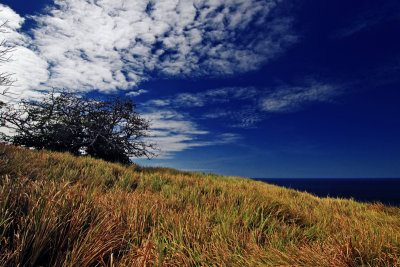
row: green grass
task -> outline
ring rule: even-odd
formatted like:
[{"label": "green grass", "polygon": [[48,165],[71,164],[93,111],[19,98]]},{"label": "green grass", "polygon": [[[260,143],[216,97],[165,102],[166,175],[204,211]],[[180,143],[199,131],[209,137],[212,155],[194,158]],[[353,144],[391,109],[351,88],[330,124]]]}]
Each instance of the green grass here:
[{"label": "green grass", "polygon": [[346,199],[319,198],[312,195],[242,178],[183,172],[166,168],[145,168],[134,165],[128,167],[86,157],[75,157],[69,154],[44,151],[34,151],[0,144],[0,266],[153,266],[184,265],[244,266],[400,266],[400,209],[379,204],[365,204]]}]

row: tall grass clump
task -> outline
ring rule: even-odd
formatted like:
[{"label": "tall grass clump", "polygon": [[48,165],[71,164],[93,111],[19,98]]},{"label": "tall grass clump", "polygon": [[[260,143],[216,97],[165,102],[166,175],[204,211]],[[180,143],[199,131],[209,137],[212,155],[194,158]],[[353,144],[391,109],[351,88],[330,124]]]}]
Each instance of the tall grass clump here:
[{"label": "tall grass clump", "polygon": [[36,151],[0,144],[0,266],[194,266],[201,265],[236,266],[400,266],[400,209],[379,204],[358,203],[352,200],[315,197],[310,194],[240,178],[185,172],[164,168],[145,168],[134,165],[128,167],[86,157],[75,157],[69,154],[44,151]]}]

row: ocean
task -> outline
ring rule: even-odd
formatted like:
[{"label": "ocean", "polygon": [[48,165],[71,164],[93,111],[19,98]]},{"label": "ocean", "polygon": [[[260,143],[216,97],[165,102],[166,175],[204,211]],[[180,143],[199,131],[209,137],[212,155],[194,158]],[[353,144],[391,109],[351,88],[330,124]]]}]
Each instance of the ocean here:
[{"label": "ocean", "polygon": [[355,200],[363,202],[380,202],[387,205],[396,206],[400,207],[400,178],[325,178],[321,179],[315,178],[253,178],[253,180],[261,181],[272,184],[285,187],[308,192],[321,197],[327,197],[352,198]]}]

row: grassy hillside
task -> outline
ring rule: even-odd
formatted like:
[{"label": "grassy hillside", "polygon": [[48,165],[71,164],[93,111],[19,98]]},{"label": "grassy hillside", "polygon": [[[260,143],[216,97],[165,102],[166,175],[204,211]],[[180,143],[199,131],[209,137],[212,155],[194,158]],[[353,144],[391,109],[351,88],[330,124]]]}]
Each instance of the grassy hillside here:
[{"label": "grassy hillside", "polygon": [[85,157],[77,157],[60,153],[28,150],[0,144],[0,266],[152,266],[180,265],[253,266],[297,265],[302,266],[400,266],[400,209],[379,204],[363,204],[349,200],[322,198],[288,189],[240,178],[184,172],[163,168],[142,168],[135,166],[127,167]]}]

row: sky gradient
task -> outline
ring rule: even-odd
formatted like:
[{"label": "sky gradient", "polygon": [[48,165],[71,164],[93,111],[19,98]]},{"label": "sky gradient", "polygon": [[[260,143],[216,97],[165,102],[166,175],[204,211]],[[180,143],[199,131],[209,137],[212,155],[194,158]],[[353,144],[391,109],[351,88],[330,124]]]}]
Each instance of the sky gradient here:
[{"label": "sky gradient", "polygon": [[114,94],[132,97],[137,104],[137,111],[152,121],[152,140],[159,145],[159,156],[153,160],[133,159],[141,165],[166,166],[180,169],[250,177],[301,177],[314,178],[337,177],[400,177],[400,1],[331,1],[185,0],[140,1],[106,0],[98,1],[66,0],[42,1],[0,0],[0,21],[7,21],[7,33],[1,33],[1,38],[15,46],[11,61],[0,66],[0,72],[12,73],[17,81],[10,90],[19,98],[32,99],[40,97],[36,90],[63,88],[81,93],[100,96]]}]

